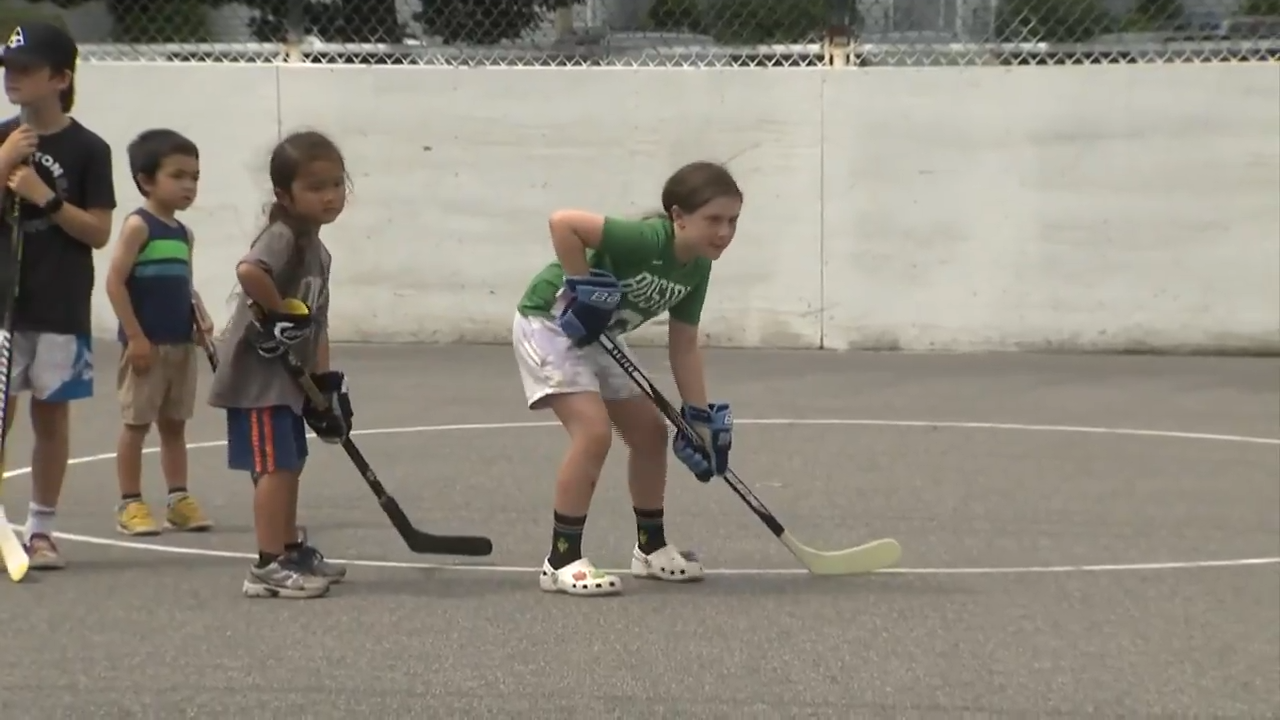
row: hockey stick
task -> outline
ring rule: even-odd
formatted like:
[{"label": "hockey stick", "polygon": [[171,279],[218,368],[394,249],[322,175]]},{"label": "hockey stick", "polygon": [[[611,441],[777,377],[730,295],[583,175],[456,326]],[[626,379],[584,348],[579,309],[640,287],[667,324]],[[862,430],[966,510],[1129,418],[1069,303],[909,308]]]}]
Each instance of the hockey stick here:
[{"label": "hockey stick", "polygon": [[[896,564],[901,556],[901,547],[895,540],[886,538],[872,541],[856,547],[830,552],[813,549],[797,541],[765,505],[731,469],[727,469],[723,477],[730,488],[801,563],[810,573],[818,575],[845,575],[875,572]],[[701,436],[686,423],[678,411],[611,337],[602,334],[598,343],[630,378],[642,392],[652,400],[662,414],[677,430],[693,440],[703,452],[708,452]]]},{"label": "hockey stick", "polygon": [[[10,218],[11,232],[8,262],[11,273],[11,287],[3,287],[3,296],[0,300],[0,317],[3,321],[0,331],[0,489],[3,485],[7,454],[7,436],[13,341],[12,325],[14,308],[19,290],[19,279],[22,256],[23,237],[20,227],[20,199],[14,192]],[[0,554],[9,576],[13,582],[21,582],[25,577],[29,568],[29,556],[8,522],[2,498],[0,498]],[[25,115],[25,110],[19,115],[19,126]]]},{"label": "hockey stick", "polygon": [[[201,329],[208,317],[203,311],[199,303],[193,298],[192,302],[194,326],[193,333],[197,338],[205,354],[212,371],[216,373],[218,366],[218,359],[215,347],[210,337],[204,333]],[[211,322],[207,323],[212,326]]]},{"label": "hockey stick", "polygon": [[[14,582],[21,582],[25,577],[29,568],[29,557],[22,543],[9,523],[2,500],[0,500],[0,555],[10,579]],[[12,298],[6,297],[5,319],[4,327],[0,329],[0,429],[8,426],[9,391],[13,345],[13,338],[11,328]],[[2,486],[7,452],[7,432],[0,432],[0,486]],[[20,257],[20,250],[11,254],[15,260]],[[12,240],[15,244],[20,243],[20,238]]]},{"label": "hockey stick", "polygon": [[[342,447],[377,499],[379,504],[409,549],[414,553],[481,557],[491,555],[493,548],[491,539],[480,536],[435,535],[416,528],[393,497],[386,490],[377,475],[349,435],[340,442]],[[280,355],[287,371],[300,386],[312,404],[322,411],[330,410],[328,400],[319,390],[303,366],[289,350]]]}]

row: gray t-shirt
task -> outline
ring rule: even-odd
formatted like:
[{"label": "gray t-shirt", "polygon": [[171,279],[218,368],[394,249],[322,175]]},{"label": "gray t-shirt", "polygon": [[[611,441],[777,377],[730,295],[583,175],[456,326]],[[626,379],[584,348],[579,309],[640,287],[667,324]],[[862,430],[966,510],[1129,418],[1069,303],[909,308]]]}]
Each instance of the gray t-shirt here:
[{"label": "gray t-shirt", "polygon": [[[286,404],[301,414],[304,398],[302,390],[287,373],[281,358],[264,358],[254,349],[252,340],[257,328],[253,326],[247,298],[242,291],[237,294],[231,319],[215,342],[220,362],[210,388],[209,405],[220,408],[256,408]],[[313,326],[312,335],[290,348],[295,357],[309,370],[313,369],[319,347],[328,325],[330,253],[317,236],[296,236],[293,230],[283,223],[277,222],[268,227],[255,241],[241,261],[257,265],[272,275],[281,298],[298,298],[311,308]]]}]

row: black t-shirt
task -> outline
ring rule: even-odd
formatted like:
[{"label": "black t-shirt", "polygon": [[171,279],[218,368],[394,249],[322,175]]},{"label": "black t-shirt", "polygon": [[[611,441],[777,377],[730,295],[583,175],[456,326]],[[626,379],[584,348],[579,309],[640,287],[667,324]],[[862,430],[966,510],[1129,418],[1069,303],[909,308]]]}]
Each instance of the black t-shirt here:
[{"label": "black t-shirt", "polygon": [[[20,206],[20,225],[23,241],[18,292],[13,318],[13,329],[60,334],[90,334],[92,329],[91,299],[94,282],[93,249],[70,235],[37,207],[24,202]],[[41,136],[31,162],[40,178],[68,204],[81,209],[116,209],[112,167],[110,144],[72,118],[69,125],[56,133]],[[6,201],[0,217],[0,257],[8,258],[13,234],[10,202]],[[18,126],[15,118],[0,124],[0,143]]]}]

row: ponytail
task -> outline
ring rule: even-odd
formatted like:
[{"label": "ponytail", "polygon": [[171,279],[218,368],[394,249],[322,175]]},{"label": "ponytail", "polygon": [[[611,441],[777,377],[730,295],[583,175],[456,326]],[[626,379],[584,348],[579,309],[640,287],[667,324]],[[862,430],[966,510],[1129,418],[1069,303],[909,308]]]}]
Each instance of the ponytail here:
[{"label": "ponytail", "polygon": [[278,201],[273,201],[268,208],[267,215],[267,226],[283,221],[287,221],[288,217],[288,210]]},{"label": "ponytail", "polygon": [[281,223],[285,225],[293,232],[296,237],[303,238],[308,237],[314,230],[296,218],[284,204],[277,200],[268,205],[266,222],[259,236],[266,232],[271,226],[277,223]]}]

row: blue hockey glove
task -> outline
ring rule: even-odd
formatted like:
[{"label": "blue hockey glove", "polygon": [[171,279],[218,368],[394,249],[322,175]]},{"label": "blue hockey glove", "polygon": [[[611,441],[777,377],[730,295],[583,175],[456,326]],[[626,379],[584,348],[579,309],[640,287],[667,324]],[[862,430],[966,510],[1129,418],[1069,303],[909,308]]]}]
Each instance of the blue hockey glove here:
[{"label": "blue hockey glove", "polygon": [[729,403],[713,403],[705,408],[685,404],[681,410],[681,416],[695,431],[699,436],[696,440],[677,430],[673,442],[673,451],[677,458],[702,482],[709,482],[713,476],[722,476],[728,469],[728,459],[732,444],[732,431],[733,421]]},{"label": "blue hockey glove", "polygon": [[264,357],[277,357],[284,353],[288,347],[308,337],[312,331],[312,320],[309,309],[306,304],[296,299],[290,298],[285,300],[282,310],[278,312],[266,311],[256,305],[250,308],[258,333],[254,346],[258,353]]},{"label": "blue hockey glove", "polygon": [[311,379],[325,399],[328,406],[322,409],[316,406],[309,397],[305,400],[303,408],[303,418],[319,439],[327,443],[335,444],[340,443],[349,435],[352,428],[353,413],[344,373],[335,371],[311,374]]},{"label": "blue hockey glove", "polygon": [[622,291],[618,280],[611,274],[603,270],[593,269],[588,276],[570,276],[565,279],[565,288],[570,296],[556,323],[573,342],[576,347],[584,347],[596,341],[607,329],[622,298]]}]

